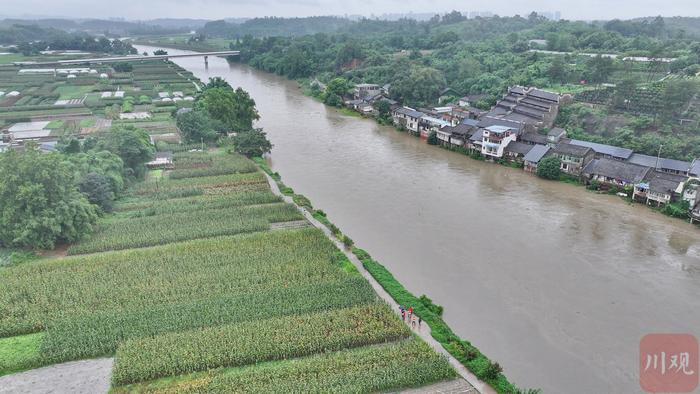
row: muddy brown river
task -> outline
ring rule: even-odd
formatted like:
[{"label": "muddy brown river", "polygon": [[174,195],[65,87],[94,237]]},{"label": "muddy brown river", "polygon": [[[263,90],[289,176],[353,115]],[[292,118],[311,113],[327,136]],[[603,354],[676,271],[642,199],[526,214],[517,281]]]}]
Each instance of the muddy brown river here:
[{"label": "muddy brown river", "polygon": [[638,393],[639,339],[652,332],[685,332],[700,336],[700,229],[676,219],[670,219],[640,205],[629,205],[617,197],[596,195],[580,187],[542,180],[517,169],[476,161],[462,155],[427,145],[422,141],[366,119],[346,116],[303,95],[294,81],[210,57],[208,69],[200,58],[183,58],[175,61],[203,80],[218,75],[248,91],[256,101],[262,118],[258,125],[264,128],[275,146],[269,161],[288,186],[307,197],[360,246],[381,262],[414,294],[426,294],[445,308],[444,318],[455,331],[502,365],[506,375],[519,386],[541,388],[544,393]]}]

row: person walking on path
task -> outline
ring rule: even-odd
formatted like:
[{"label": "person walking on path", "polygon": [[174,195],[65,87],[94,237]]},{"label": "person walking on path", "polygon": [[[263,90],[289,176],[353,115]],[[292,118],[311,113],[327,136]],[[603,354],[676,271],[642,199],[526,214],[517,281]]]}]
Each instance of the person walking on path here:
[{"label": "person walking on path", "polygon": [[406,313],[405,309],[404,311],[403,309],[401,312],[402,321],[405,321]]},{"label": "person walking on path", "polygon": [[414,314],[411,320],[411,324],[412,328],[415,328],[416,326],[416,320],[417,320],[415,315]]},{"label": "person walking on path", "polygon": [[420,330],[421,327],[422,319],[419,315],[418,320],[418,326]]}]

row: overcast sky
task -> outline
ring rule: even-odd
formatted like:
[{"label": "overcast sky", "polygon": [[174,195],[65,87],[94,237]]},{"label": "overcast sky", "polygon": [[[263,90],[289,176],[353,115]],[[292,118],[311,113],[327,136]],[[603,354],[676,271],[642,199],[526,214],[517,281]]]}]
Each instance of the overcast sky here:
[{"label": "overcast sky", "polygon": [[672,16],[700,16],[700,0],[526,0],[430,0],[291,0],[287,1],[277,0],[119,0],[107,2],[100,0],[1,0],[0,15],[17,17],[26,16],[51,16],[103,18],[122,17],[129,19],[150,19],[164,17],[219,19],[228,17],[284,16],[334,15],[359,14],[369,16],[373,14],[414,12],[419,13],[447,12],[453,9],[461,11],[489,11],[502,15],[526,14],[533,10],[548,11],[560,11],[564,19],[607,19],[657,15]]}]

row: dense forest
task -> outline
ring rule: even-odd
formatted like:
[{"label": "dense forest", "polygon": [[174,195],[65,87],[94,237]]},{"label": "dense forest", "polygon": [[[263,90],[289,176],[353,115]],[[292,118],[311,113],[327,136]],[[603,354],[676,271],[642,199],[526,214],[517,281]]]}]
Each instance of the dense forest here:
[{"label": "dense forest", "polygon": [[271,29],[264,35],[242,27],[249,23],[260,23],[253,20],[237,25],[214,21],[202,30],[207,36],[232,39],[230,48],[242,51],[239,60],[261,69],[296,79],[317,80],[326,84],[339,76],[352,83],[391,84],[391,97],[406,105],[421,106],[435,105],[462,95],[483,95],[477,106],[488,109],[511,85],[537,86],[544,89],[575,94],[576,99],[569,108],[563,108],[559,122],[579,138],[628,146],[649,154],[657,152],[659,140],[664,142],[666,155],[682,159],[700,158],[700,134],[698,130],[698,74],[700,70],[700,42],[692,27],[700,18],[670,19],[660,17],[627,21],[615,20],[604,22],[550,21],[538,15],[467,19],[457,11],[422,22],[405,19],[397,21],[363,20],[355,22],[318,18],[317,23],[328,22],[326,32],[296,36],[291,30],[304,31],[311,18],[289,19],[275,25],[285,30]]}]

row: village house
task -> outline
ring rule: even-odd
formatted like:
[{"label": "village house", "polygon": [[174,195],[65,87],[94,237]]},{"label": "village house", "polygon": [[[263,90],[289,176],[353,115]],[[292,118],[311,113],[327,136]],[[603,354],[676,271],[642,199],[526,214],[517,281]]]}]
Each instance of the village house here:
[{"label": "village house", "polygon": [[374,96],[381,93],[381,88],[379,85],[375,84],[361,83],[363,84],[358,84],[354,86],[353,93],[353,97],[356,99],[363,99],[368,96]]},{"label": "village house", "polygon": [[505,148],[504,153],[504,157],[512,161],[516,161],[520,162],[524,161],[524,157],[531,151],[534,146],[532,145],[517,141],[511,141]]},{"label": "village house", "polygon": [[481,152],[482,148],[483,140],[483,128],[479,128],[475,131],[474,131],[467,141],[467,146],[471,152]]},{"label": "village house", "polygon": [[583,168],[595,158],[595,152],[589,147],[574,145],[564,142],[560,142],[553,147],[552,154],[560,159],[561,163],[560,168],[564,173],[576,176],[580,176]]},{"label": "village house", "polygon": [[548,131],[546,138],[547,143],[553,146],[560,142],[563,138],[566,138],[567,134],[566,130],[562,129],[564,128],[555,127]]},{"label": "village house", "polygon": [[588,181],[596,181],[603,184],[619,187],[632,186],[641,183],[652,169],[648,167],[642,166],[608,158],[600,158],[593,160],[584,167],[582,174]]},{"label": "village house", "polygon": [[594,150],[596,158],[605,158],[617,160],[628,160],[632,156],[633,152],[631,149],[624,148],[603,144],[586,141],[572,139],[568,141],[570,144],[584,147],[588,147]]},{"label": "village house", "polygon": [[401,107],[394,110],[392,114],[394,123],[396,126],[407,130],[412,133],[417,134],[419,133],[419,124],[420,120],[424,115],[424,113],[416,110],[409,107]]},{"label": "village house", "polygon": [[462,97],[458,100],[458,105],[461,107],[473,107],[477,104],[476,103],[482,100],[488,99],[488,95],[486,94],[472,94],[474,95],[469,95]]},{"label": "village house", "polygon": [[540,161],[549,154],[552,148],[546,145],[534,145],[530,151],[525,155],[523,159],[524,165],[523,169],[527,172],[533,173],[537,171],[537,168]]},{"label": "village house", "polygon": [[536,145],[538,144],[543,145],[547,143],[547,137],[543,135],[536,132],[525,132],[517,139],[524,143],[532,145]]},{"label": "village house", "polygon": [[450,123],[439,118],[434,117],[426,115],[423,115],[419,121],[419,126],[420,136],[423,138],[427,138],[432,132],[436,132],[444,127],[451,126]]},{"label": "village house", "polygon": [[492,125],[494,126],[489,126],[483,129],[482,134],[482,140],[481,153],[485,156],[498,159],[503,157],[506,146],[517,139],[517,131],[510,127],[498,125]]},{"label": "village house", "polygon": [[680,196],[682,196],[685,183],[688,180],[686,176],[657,171],[650,170],[643,181],[634,185],[633,198],[638,201],[643,202],[649,205],[653,203],[657,206],[664,205],[675,201]]},{"label": "village house", "polygon": [[655,169],[658,171],[674,174],[683,175],[689,175],[692,163],[683,161],[658,157],[635,153],[630,156],[628,160],[630,163],[647,166]]},{"label": "village house", "polygon": [[437,136],[441,144],[446,145],[450,145],[454,147],[464,147],[469,138],[474,132],[477,129],[475,125],[464,124],[460,124],[455,126],[448,126],[437,131]]},{"label": "village house", "polygon": [[533,131],[547,127],[551,127],[558,113],[560,98],[559,94],[534,88],[527,88],[519,86],[510,87],[506,94],[496,104],[488,113],[488,116],[501,118],[524,124],[527,130]]}]

